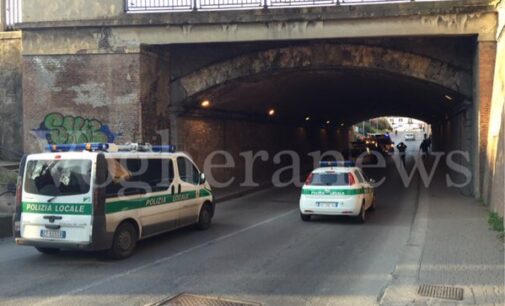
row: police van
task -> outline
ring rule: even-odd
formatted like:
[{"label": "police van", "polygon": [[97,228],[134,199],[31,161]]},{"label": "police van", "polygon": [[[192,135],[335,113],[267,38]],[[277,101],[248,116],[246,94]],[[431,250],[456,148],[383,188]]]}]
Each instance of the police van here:
[{"label": "police van", "polygon": [[210,226],[215,206],[211,189],[203,174],[186,154],[175,151],[175,146],[156,146],[135,144],[121,145],[92,143],[94,144],[48,145],[48,152],[25,156],[21,162],[16,194],[16,211],[13,224],[14,237],[18,245],[35,246],[41,253],[54,253],[62,249],[97,250],[107,250],[111,257],[119,259],[130,256],[139,240],[158,234],[193,224],[200,229],[206,229]]},{"label": "police van", "polygon": [[312,215],[335,215],[352,216],[360,223],[365,223],[367,210],[375,210],[376,206],[374,190],[373,184],[376,182],[372,179],[368,179],[359,167],[355,167],[353,161],[320,161],[320,167],[312,171],[307,178],[302,188],[299,206],[301,219],[304,221],[310,221]]}]

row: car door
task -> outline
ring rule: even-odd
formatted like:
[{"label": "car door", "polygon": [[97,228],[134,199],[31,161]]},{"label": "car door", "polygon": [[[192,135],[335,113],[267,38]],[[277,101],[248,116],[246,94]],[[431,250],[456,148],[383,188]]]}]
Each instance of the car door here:
[{"label": "car door", "polygon": [[200,175],[198,170],[194,164],[187,158],[183,156],[179,156],[177,159],[177,164],[179,180],[177,186],[177,190],[175,198],[180,204],[180,221],[181,225],[185,225],[194,223],[198,220],[199,206],[198,196]]}]

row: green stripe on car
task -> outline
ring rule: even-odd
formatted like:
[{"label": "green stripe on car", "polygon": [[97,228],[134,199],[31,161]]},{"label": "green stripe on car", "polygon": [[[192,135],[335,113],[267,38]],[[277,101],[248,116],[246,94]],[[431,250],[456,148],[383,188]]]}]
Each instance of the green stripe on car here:
[{"label": "green stripe on car", "polygon": [[347,195],[355,195],[364,194],[365,192],[364,188],[350,189],[313,189],[303,188],[302,190],[302,194],[307,195],[319,195],[328,196]]}]

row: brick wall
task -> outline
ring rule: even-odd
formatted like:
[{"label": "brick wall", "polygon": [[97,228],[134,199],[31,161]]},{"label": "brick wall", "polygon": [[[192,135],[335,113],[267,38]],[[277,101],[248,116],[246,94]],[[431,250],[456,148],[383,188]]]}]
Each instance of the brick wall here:
[{"label": "brick wall", "polygon": [[[258,158],[254,165],[254,180],[258,183],[272,178],[272,173],[277,169],[291,165],[290,157],[284,157],[280,164],[273,164],[273,157],[278,153],[284,150],[291,150],[298,153],[303,167],[311,167],[312,159],[308,157],[308,153],[317,150],[341,150],[348,144],[348,130],[325,129],[301,127],[276,123],[265,123],[234,120],[210,119],[183,117],[179,117],[177,124],[177,146],[191,155],[200,169],[202,170],[206,156],[217,150],[223,150],[230,153],[235,163],[235,167],[217,169],[213,170],[212,176],[219,182],[224,182],[235,177],[235,183],[243,182],[245,169],[244,159],[240,156],[240,152],[251,151],[255,153],[262,150],[268,151],[268,161],[264,162]],[[218,156],[213,162],[218,164],[226,161]]]},{"label": "brick wall", "polygon": [[13,151],[3,150],[0,147],[0,159],[7,159],[14,160],[20,157],[17,152],[22,152],[22,103],[21,99],[22,95],[21,81],[22,77],[21,60],[21,32],[0,32],[0,146]]},{"label": "brick wall", "polygon": [[169,101],[170,69],[168,60],[161,55],[144,50],[140,55],[140,83],[141,89],[140,98],[141,114],[140,129],[142,132],[142,142],[148,142],[153,144],[157,144],[161,143],[161,136],[157,133],[163,130],[169,128],[170,124],[168,117]]},{"label": "brick wall", "polygon": [[477,83],[477,95],[479,110],[478,118],[479,122],[479,144],[478,142],[479,150],[479,194],[486,202],[490,199],[487,197],[488,191],[488,182],[486,182],[485,173],[489,171],[487,151],[489,123],[493,85],[494,72],[496,55],[496,42],[491,41],[489,42],[479,42],[477,50],[478,54],[477,58],[478,62]]},{"label": "brick wall", "polygon": [[102,54],[96,55],[23,56],[23,100],[24,140],[25,152],[40,152],[40,145],[45,143],[49,136],[51,141],[55,143],[78,142],[99,142],[113,139],[117,142],[135,141],[140,139],[139,126],[139,97],[140,93],[139,54]]},{"label": "brick wall", "polygon": [[505,126],[505,5],[502,4],[499,10],[500,18],[500,25],[497,32],[497,37],[496,60],[494,72],[494,77],[492,97],[490,108],[489,128],[487,132],[487,169],[485,182],[487,185],[485,189],[486,193],[487,202],[490,206],[490,210],[504,216],[505,196],[504,186],[505,186]]}]

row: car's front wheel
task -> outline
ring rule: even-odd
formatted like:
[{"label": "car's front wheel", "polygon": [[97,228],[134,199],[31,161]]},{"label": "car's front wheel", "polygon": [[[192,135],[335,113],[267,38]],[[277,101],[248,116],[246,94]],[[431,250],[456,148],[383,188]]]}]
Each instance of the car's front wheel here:
[{"label": "car's front wheel", "polygon": [[129,257],[133,252],[136,246],[137,238],[137,231],[133,225],[129,222],[125,222],[120,225],[116,230],[113,241],[112,247],[108,253],[109,257],[116,259],[123,259]]},{"label": "car's front wheel", "polygon": [[204,230],[208,229],[211,225],[212,217],[212,211],[210,206],[208,205],[203,205],[200,212],[198,221],[196,225],[196,227],[200,230]]},{"label": "car's front wheel", "polygon": [[376,209],[376,202],[375,195],[372,200],[372,203],[370,207],[369,208],[370,211],[375,211]]}]

